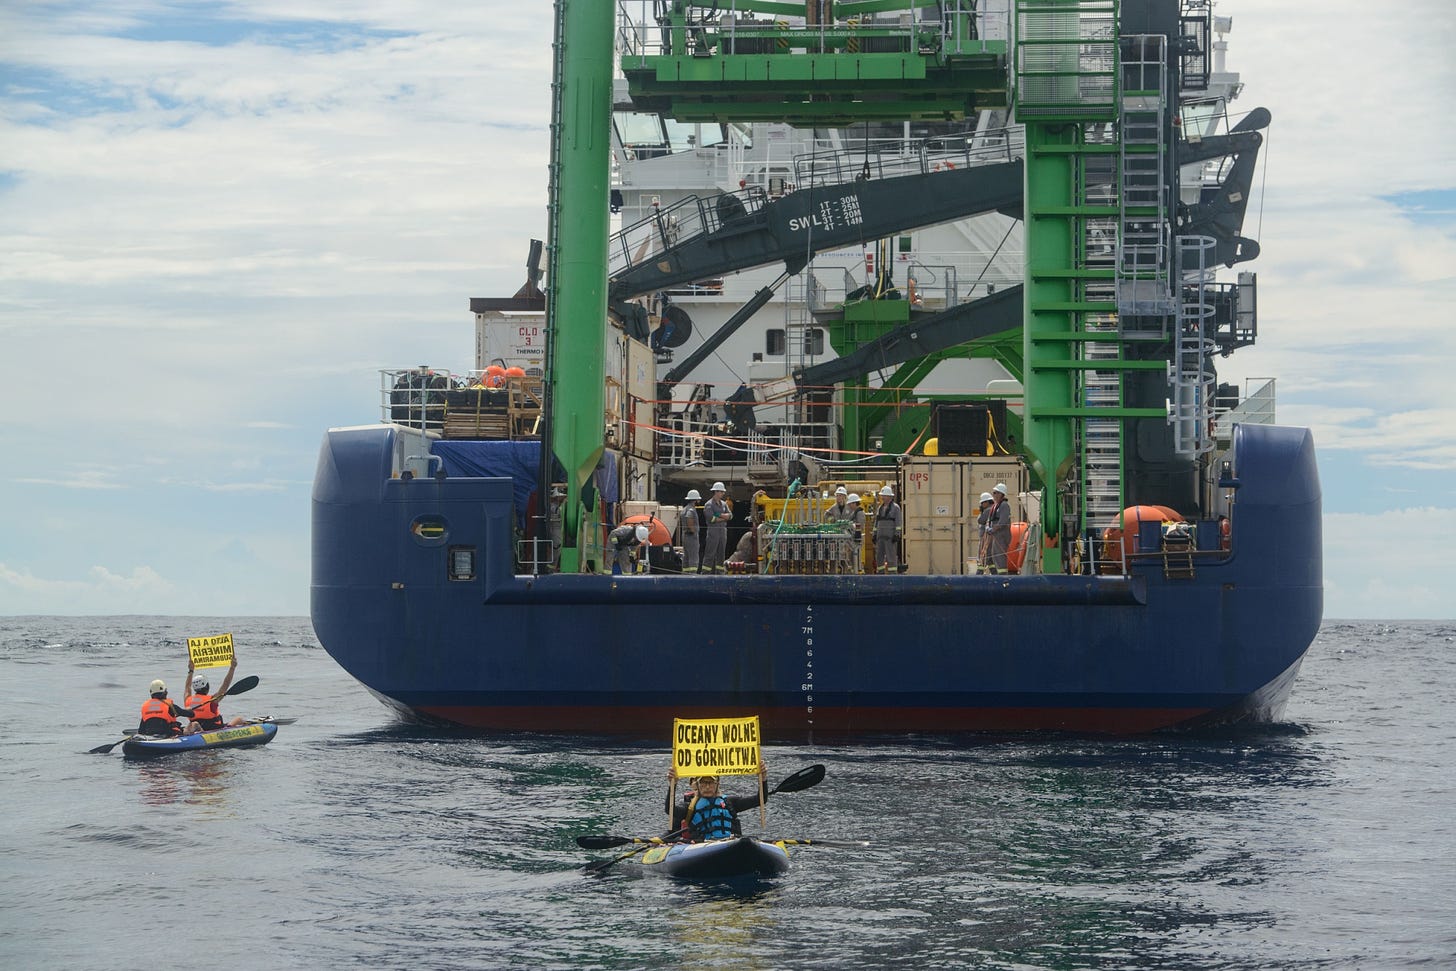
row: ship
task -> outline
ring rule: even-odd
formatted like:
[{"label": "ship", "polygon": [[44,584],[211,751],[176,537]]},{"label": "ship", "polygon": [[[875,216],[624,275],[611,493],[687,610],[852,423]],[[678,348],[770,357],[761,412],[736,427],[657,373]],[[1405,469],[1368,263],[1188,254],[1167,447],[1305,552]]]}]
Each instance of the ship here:
[{"label": "ship", "polygon": [[[470,368],[381,368],[378,421],[326,432],[313,485],[311,616],[320,643],[347,672],[403,717],[490,731],[655,736],[675,717],[759,716],[768,741],[926,733],[1033,731],[1131,733],[1280,720],[1323,611],[1318,463],[1310,430],[1274,423],[1273,381],[1242,388],[1220,381],[1216,362],[1257,339],[1257,244],[1242,227],[1269,112],[1230,113],[1242,85],[1222,64],[1229,23],[1202,0],[812,1],[669,2],[556,5],[547,243],[531,245],[524,285],[511,296],[470,299],[477,340]],[[717,484],[731,499],[730,563],[686,563],[681,517]],[[978,497],[995,489],[1013,510],[1012,548],[987,548]],[[866,497],[863,529],[830,520],[840,488]],[[614,555],[612,531],[637,521],[649,536],[631,557]],[[900,510],[897,534],[875,544],[878,494]]]}]

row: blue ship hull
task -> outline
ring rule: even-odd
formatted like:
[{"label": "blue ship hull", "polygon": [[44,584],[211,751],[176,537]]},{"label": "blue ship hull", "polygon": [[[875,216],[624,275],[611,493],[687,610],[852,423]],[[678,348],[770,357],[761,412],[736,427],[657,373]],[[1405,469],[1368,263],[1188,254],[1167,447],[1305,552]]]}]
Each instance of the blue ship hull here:
[{"label": "blue ship hull", "polygon": [[[391,477],[395,431],[388,426],[332,430],[323,443],[313,496],[312,623],[323,646],[346,670],[382,699],[407,714],[484,729],[658,736],[673,717],[759,714],[768,740],[885,733],[1023,730],[1134,733],[1179,726],[1278,719],[1322,614],[1320,489],[1312,439],[1307,429],[1243,424],[1234,431],[1234,473],[1239,477],[1232,549],[1198,554],[1193,577],[1167,577],[1161,559],[1140,559],[1126,576],[682,576],[514,575],[512,479],[463,476],[408,479]],[[451,580],[446,558],[463,548],[476,551],[471,577]],[[445,527],[432,536],[411,528],[422,516]]]}]

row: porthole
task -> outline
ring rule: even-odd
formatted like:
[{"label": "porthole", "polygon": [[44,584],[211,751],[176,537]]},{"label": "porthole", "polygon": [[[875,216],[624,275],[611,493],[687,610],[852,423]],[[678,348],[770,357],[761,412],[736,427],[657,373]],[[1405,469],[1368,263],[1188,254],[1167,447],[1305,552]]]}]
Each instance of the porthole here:
[{"label": "porthole", "polygon": [[445,519],[439,516],[422,516],[414,519],[410,526],[410,530],[416,541],[425,546],[437,546],[443,544],[448,536],[448,528]]}]

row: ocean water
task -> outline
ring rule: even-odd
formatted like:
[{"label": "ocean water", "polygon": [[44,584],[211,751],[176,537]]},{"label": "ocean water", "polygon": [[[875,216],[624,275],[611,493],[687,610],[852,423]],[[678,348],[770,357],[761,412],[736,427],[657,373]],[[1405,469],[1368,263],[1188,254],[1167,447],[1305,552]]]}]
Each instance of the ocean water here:
[{"label": "ocean water", "polygon": [[[872,840],[869,850],[801,847],[787,876],[740,888],[685,886],[616,869],[596,878],[579,870],[592,857],[573,843],[579,833],[649,835],[662,832],[668,726],[661,746],[559,738],[474,736],[404,727],[323,653],[304,618],[0,618],[0,695],[12,726],[0,763],[0,968],[129,969],[169,965],[264,968],[943,968],[1252,969],[1456,967],[1456,718],[1456,622],[1327,622],[1306,661],[1284,724],[1237,732],[1116,739],[1030,736],[898,739],[870,747],[768,746],[771,783],[811,762],[829,767],[820,786],[770,801],[768,830],[780,837]],[[244,673],[261,676],[258,689],[224,702],[224,713],[297,717],[270,746],[140,762],[85,752],[130,728],[152,677],[180,688],[187,636],[233,631]]]}]

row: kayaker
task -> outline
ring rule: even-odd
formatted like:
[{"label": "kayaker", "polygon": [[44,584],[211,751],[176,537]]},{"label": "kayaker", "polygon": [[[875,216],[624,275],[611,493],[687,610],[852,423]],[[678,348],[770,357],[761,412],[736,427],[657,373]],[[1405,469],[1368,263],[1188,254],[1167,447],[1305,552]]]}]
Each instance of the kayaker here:
[{"label": "kayaker", "polygon": [[177,705],[168,698],[168,690],[163,680],[157,679],[152,681],[149,687],[149,699],[143,703],[137,734],[164,736],[181,735],[183,730],[178,716],[193,718],[193,711]]},{"label": "kayaker", "polygon": [[227,727],[236,727],[246,723],[246,719],[237,718],[225,723],[218,709],[219,700],[226,695],[234,676],[238,658],[234,654],[222,686],[215,695],[210,693],[209,678],[203,674],[194,674],[194,668],[189,661],[187,682],[191,685],[192,693],[185,698],[185,706],[193,711],[186,733],[191,734],[203,731],[212,731]]},{"label": "kayaker", "polygon": [[[681,832],[683,841],[695,842],[741,835],[741,827],[736,813],[760,806],[760,792],[763,792],[763,805],[767,800],[767,764],[761,761],[758,768],[760,787],[751,795],[734,797],[722,796],[718,777],[711,775],[699,776],[682,802],[672,808],[672,832]],[[669,805],[676,787],[677,777],[675,769],[669,769],[670,784]]]}]

